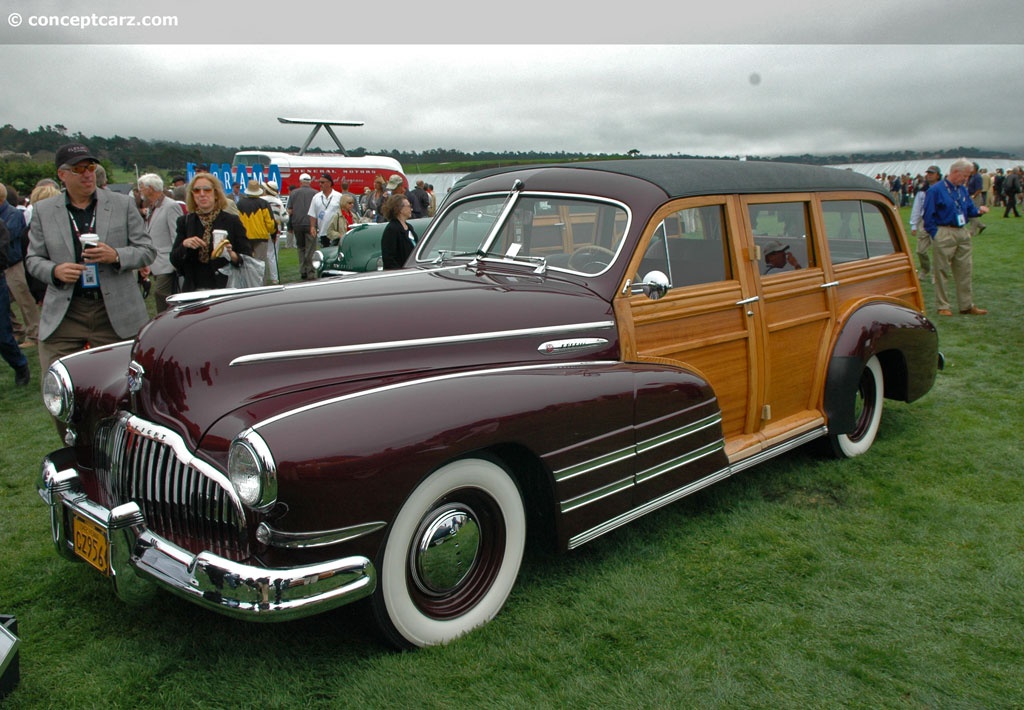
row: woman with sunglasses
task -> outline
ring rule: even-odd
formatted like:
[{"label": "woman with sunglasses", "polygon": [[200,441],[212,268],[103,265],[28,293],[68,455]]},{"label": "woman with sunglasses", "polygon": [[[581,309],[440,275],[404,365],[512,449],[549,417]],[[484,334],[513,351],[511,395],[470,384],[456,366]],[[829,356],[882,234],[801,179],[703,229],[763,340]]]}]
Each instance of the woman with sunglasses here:
[{"label": "woman with sunglasses", "polygon": [[[228,278],[218,271],[228,263],[238,267],[242,264],[241,254],[252,256],[252,249],[248,240],[245,228],[238,216],[226,211],[228,199],[219,180],[208,173],[197,173],[189,184],[186,193],[186,205],[189,212],[178,220],[176,238],[171,253],[171,262],[183,278],[182,291],[187,292],[201,290],[224,288]],[[227,232],[227,242],[221,252],[215,251],[214,230],[223,230]]]}]

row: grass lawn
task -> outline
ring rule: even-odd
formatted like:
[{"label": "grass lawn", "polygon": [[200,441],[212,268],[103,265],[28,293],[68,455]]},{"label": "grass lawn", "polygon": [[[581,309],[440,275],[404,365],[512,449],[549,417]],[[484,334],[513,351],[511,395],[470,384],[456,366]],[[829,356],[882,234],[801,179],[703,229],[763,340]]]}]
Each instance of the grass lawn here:
[{"label": "grass lawn", "polygon": [[[38,363],[33,360],[33,386],[15,389],[9,369],[0,375],[0,613],[18,616],[21,640],[21,682],[4,708],[69,707],[454,707],[995,708],[1024,706],[1024,515],[1022,366],[1024,362],[1024,219],[1002,219],[1000,209],[975,244],[975,295],[990,316],[937,318],[927,282],[928,312],[936,321],[948,365],[927,397],[913,404],[887,403],[879,439],[869,454],[850,461],[831,461],[809,446],[734,477],[567,555],[530,554],[506,608],[491,624],[449,646],[396,654],[377,637],[363,602],[308,620],[260,626],[224,618],[161,592],[141,606],[126,606],[89,567],[59,559],[51,545],[47,511],[34,489],[40,458],[60,443],[38,396]],[[282,250],[284,281],[296,281],[295,250]]]}]

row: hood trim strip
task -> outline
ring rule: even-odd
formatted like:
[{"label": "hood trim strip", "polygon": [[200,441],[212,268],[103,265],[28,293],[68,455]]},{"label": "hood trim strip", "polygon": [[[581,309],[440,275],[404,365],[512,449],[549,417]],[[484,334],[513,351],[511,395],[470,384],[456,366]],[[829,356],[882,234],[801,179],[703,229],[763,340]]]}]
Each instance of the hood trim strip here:
[{"label": "hood trim strip", "polygon": [[256,353],[237,357],[229,363],[229,367],[263,363],[342,355],[371,353],[379,351],[458,344],[518,337],[545,336],[555,333],[568,333],[598,329],[610,329],[615,327],[614,321],[600,321],[596,322],[469,334],[337,346]]}]

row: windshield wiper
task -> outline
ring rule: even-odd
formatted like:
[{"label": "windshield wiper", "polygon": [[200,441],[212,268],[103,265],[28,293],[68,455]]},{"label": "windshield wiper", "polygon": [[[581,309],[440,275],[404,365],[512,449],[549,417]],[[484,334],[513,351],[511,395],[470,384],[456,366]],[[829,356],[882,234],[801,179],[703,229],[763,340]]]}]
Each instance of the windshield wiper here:
[{"label": "windshield wiper", "polygon": [[457,253],[451,253],[450,250],[440,249],[437,256],[432,263],[435,264],[441,264],[450,259],[455,259],[471,257],[479,258],[485,256],[485,254],[482,250],[478,249],[474,251]]},{"label": "windshield wiper", "polygon": [[521,255],[509,252],[504,255],[500,255],[478,252],[478,260],[498,261],[504,263],[519,263],[536,264],[534,271],[535,274],[545,274],[547,270],[547,262],[546,257]]}]

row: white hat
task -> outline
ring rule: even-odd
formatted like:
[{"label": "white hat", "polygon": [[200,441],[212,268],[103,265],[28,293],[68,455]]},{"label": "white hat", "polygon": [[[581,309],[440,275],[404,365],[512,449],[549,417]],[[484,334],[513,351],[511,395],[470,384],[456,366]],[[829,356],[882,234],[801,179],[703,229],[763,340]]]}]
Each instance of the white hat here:
[{"label": "white hat", "polygon": [[387,189],[392,190],[396,188],[403,183],[402,176],[395,174],[392,175],[387,184]]},{"label": "white hat", "polygon": [[310,182],[311,180],[312,179],[310,175],[306,173],[302,173],[299,177],[300,181],[303,182]]},{"label": "white hat", "polygon": [[273,180],[268,180],[263,186],[265,192],[269,192],[274,195],[278,194],[279,190],[277,182]]}]

